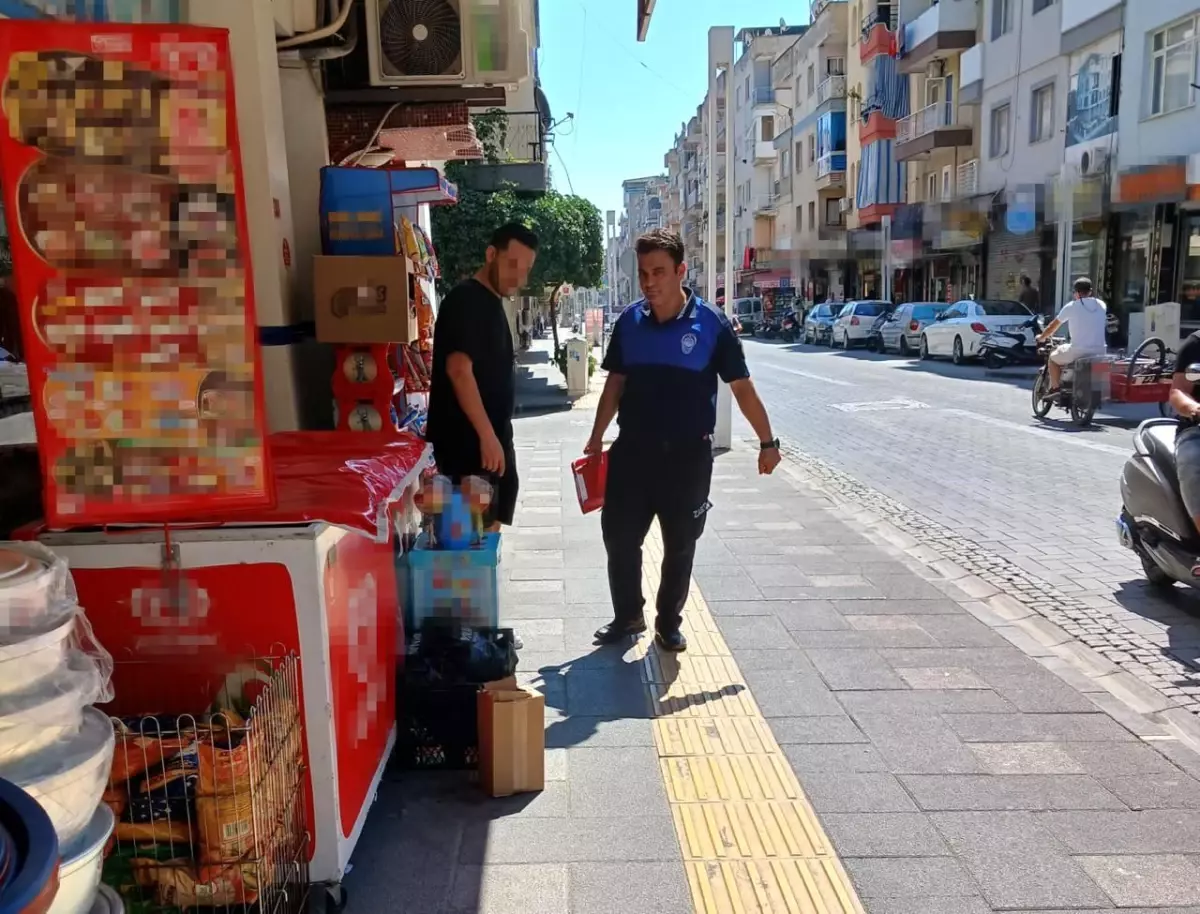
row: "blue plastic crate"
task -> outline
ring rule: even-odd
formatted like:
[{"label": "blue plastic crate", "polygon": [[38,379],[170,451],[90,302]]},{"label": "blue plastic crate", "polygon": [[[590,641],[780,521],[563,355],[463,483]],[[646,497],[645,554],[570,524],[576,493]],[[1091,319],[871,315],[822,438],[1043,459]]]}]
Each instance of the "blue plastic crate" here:
[{"label": "blue plastic crate", "polygon": [[429,535],[422,533],[406,557],[407,598],[405,606],[405,632],[415,633],[427,619],[444,619],[476,627],[499,628],[499,615],[501,534],[485,534],[479,546],[465,550],[442,550],[429,548]]}]

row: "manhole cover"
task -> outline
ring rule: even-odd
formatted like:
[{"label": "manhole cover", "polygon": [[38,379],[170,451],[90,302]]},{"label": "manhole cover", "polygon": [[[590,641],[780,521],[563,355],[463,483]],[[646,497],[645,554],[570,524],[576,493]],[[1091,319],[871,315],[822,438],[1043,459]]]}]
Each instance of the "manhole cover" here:
[{"label": "manhole cover", "polygon": [[920,409],[929,408],[927,404],[915,400],[901,398],[889,400],[852,403],[833,404],[834,408],[847,412],[857,412]]}]

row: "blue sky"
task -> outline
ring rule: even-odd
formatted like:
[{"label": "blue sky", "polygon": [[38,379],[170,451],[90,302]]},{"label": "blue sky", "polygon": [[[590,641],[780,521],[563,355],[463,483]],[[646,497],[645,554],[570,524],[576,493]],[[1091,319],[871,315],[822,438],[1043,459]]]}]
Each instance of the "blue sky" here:
[{"label": "blue sky", "polygon": [[[558,127],[554,150],[550,154],[555,189],[588,197],[603,211],[621,208],[621,183],[624,179],[663,172],[663,157],[683,122],[693,115],[707,88],[706,62],[708,29],[716,24],[736,27],[777,26],[781,17],[790,25],[807,24],[809,0],[658,0],[645,44],[635,41],[636,0],[543,0],[540,4],[541,36],[540,76],[556,122],[572,111],[575,119]],[[735,10],[745,21],[728,21]]]}]

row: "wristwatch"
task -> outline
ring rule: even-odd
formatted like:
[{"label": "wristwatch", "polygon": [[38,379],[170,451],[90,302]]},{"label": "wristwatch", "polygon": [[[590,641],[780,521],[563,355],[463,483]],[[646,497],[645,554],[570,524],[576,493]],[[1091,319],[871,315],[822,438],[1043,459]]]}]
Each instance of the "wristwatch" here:
[{"label": "wristwatch", "polygon": [[774,449],[778,450],[780,447],[780,442],[778,438],[772,440],[760,442],[760,450],[764,451]]}]

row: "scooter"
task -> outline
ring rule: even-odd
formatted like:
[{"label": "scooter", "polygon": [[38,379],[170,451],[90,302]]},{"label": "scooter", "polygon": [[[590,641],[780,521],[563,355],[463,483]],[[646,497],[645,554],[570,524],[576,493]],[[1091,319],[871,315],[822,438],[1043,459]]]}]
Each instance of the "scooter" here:
[{"label": "scooter", "polygon": [[[1122,509],[1116,523],[1119,542],[1138,555],[1148,582],[1157,589],[1168,590],[1177,583],[1200,589],[1200,534],[1184,506],[1180,492],[1175,457],[1175,437],[1185,426],[1176,419],[1156,418],[1143,421],[1134,433],[1134,452],[1125,463],[1120,482]],[[1185,377],[1193,384],[1200,383],[1200,363],[1187,366]]]},{"label": "scooter", "polygon": [[780,334],[785,341],[789,343],[794,343],[798,338],[801,331],[801,325],[795,310],[789,309],[783,315],[780,325]]},{"label": "scooter", "polygon": [[1089,426],[1103,399],[1102,394],[1107,377],[1111,370],[1111,363],[1101,359],[1080,358],[1075,364],[1065,368],[1062,374],[1060,390],[1052,397],[1045,396],[1050,384],[1048,367],[1050,354],[1063,340],[1059,338],[1038,346],[1037,352],[1045,362],[1035,378],[1031,394],[1033,415],[1042,420],[1055,406],[1070,413],[1073,423],[1080,428]]},{"label": "scooter", "polygon": [[1042,318],[1035,316],[1025,323],[1008,330],[995,330],[982,335],[977,351],[987,367],[994,370],[1012,365],[1028,365],[1037,364],[1042,360],[1034,341],[1037,334],[1044,328]]}]

